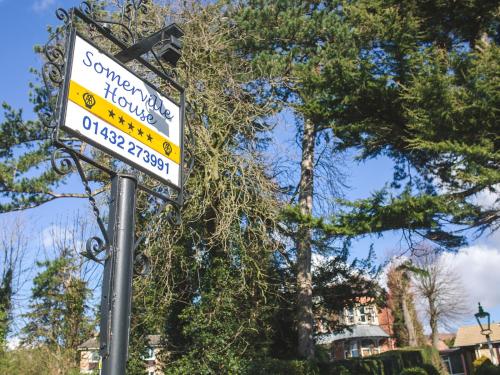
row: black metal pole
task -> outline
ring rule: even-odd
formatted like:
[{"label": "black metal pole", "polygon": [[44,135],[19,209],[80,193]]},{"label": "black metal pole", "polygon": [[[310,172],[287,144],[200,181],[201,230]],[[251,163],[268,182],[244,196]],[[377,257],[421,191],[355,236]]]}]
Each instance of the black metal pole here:
[{"label": "black metal pole", "polygon": [[120,174],[113,177],[112,182],[112,200],[110,207],[109,227],[108,231],[110,244],[109,253],[105,263],[101,301],[101,311],[100,342],[102,362],[102,375],[124,375],[128,356],[128,352],[132,291],[134,235],[135,195],[137,182],[134,176]]}]

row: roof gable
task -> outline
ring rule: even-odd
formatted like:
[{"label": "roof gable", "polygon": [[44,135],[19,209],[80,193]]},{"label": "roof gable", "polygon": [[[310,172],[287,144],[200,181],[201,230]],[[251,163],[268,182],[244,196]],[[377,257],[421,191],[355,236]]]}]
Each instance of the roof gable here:
[{"label": "roof gable", "polygon": [[[458,329],[454,343],[454,347],[472,346],[483,343],[486,343],[487,341],[485,336],[481,334],[481,331],[479,325],[475,325],[473,326],[463,326]],[[500,323],[492,323],[491,326],[492,333],[490,334],[490,338],[492,342],[498,341],[500,342]]]}]

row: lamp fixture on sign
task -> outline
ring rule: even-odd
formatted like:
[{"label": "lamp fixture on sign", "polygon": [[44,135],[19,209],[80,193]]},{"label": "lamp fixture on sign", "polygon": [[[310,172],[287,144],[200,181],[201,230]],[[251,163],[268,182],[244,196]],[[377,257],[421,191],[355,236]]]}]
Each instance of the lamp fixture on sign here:
[{"label": "lamp fixture on sign", "polygon": [[484,335],[487,335],[491,333],[490,316],[490,315],[487,311],[486,313],[480,303],[478,303],[478,313],[475,314],[475,317],[481,329],[481,333]]},{"label": "lamp fixture on sign", "polygon": [[181,56],[181,51],[182,45],[180,39],[184,34],[181,28],[176,23],[172,23],[160,30],[141,40],[137,43],[123,50],[114,56],[122,63],[126,63],[141,56],[146,53],[155,49],[160,58],[174,67]]}]

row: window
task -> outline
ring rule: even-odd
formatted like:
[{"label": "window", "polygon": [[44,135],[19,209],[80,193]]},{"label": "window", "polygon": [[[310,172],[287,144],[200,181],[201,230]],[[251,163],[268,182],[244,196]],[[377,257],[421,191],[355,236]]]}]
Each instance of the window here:
[{"label": "window", "polygon": [[446,366],[447,370],[449,374],[453,374],[452,370],[451,369],[451,363],[449,357],[442,357],[442,359],[444,363]]},{"label": "window", "polygon": [[363,357],[366,356],[368,356],[376,353],[375,346],[373,341],[368,339],[365,339],[361,341],[361,353]]},{"label": "window", "polygon": [[367,316],[367,321],[370,323],[374,323],[375,317],[374,310],[372,306],[367,306],[365,309]]},{"label": "window", "polygon": [[99,363],[100,358],[99,353],[98,351],[92,351],[90,354],[89,359],[89,363]]},{"label": "window", "polygon": [[359,357],[359,352],[358,345],[357,341],[353,341],[351,342],[350,343],[350,357],[357,358],[355,357]]},{"label": "window", "polygon": [[444,358],[443,359],[449,370],[449,374],[454,375],[463,375],[464,373],[463,364],[460,355],[454,354]]},{"label": "window", "polygon": [[354,319],[354,310],[352,308],[348,308],[347,310],[346,308],[346,324],[354,324],[355,320]]},{"label": "window", "polygon": [[362,323],[366,323],[367,321],[367,314],[366,307],[364,306],[360,306],[359,309],[359,322]]},{"label": "window", "polygon": [[142,357],[144,361],[145,360],[155,360],[155,353],[153,348],[151,347],[147,347]]}]

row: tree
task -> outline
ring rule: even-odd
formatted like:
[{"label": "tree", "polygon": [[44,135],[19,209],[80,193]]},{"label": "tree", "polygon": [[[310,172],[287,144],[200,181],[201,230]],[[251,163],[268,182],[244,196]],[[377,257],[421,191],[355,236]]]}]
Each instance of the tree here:
[{"label": "tree", "polygon": [[[313,214],[315,149],[320,134],[330,134],[329,141],[335,151],[358,149],[360,161],[386,154],[395,161],[395,171],[391,189],[386,188],[368,199],[355,202],[344,202],[346,208],[331,217],[331,232],[352,236],[402,229],[410,243],[418,235],[446,247],[457,247],[463,244],[463,237],[449,229],[448,223],[485,230],[498,228],[498,210],[475,204],[470,198],[481,191],[494,191],[500,179],[497,153],[489,135],[495,133],[498,84],[498,58],[497,3],[473,1],[456,7],[444,2],[412,1],[408,2],[359,0],[351,2],[293,1],[245,1],[235,8],[235,24],[243,30],[251,30],[240,49],[264,74],[256,83],[268,89],[265,96],[292,110],[300,126],[297,132],[301,140],[302,158],[297,204],[301,215],[307,219]],[[313,355],[312,326],[311,234],[305,223],[300,223],[296,244],[297,249],[299,354],[309,358]]]},{"label": "tree", "polygon": [[[248,57],[252,59],[265,78],[259,77],[259,81],[265,83],[261,97],[291,108],[298,126],[297,131],[301,146],[300,177],[296,190],[298,196],[292,196],[292,202],[296,205],[299,216],[310,217],[314,214],[314,205],[318,200],[314,195],[315,181],[319,171],[318,165],[323,162],[332,166],[328,159],[332,157],[331,132],[319,121],[321,113],[328,112],[328,108],[322,105],[318,88],[322,87],[321,70],[332,57],[330,35],[337,31],[342,32],[342,28],[337,15],[330,4],[313,1],[291,1],[277,2],[270,1],[246,2],[242,9],[236,9],[237,28],[250,31],[240,47]],[[314,327],[313,298],[313,283],[311,265],[314,242],[311,228],[306,222],[297,221],[298,226],[293,236],[296,253],[296,315],[298,334],[297,352],[299,356],[311,359],[314,355],[313,331]],[[350,53],[350,45],[338,43],[336,54]],[[317,152],[316,147],[322,143],[327,146],[322,152]],[[320,26],[328,24],[328,30]]]},{"label": "tree", "polygon": [[[233,374],[242,373],[251,360],[261,357],[269,350],[270,316],[276,300],[274,293],[272,261],[277,242],[273,237],[279,202],[277,187],[267,166],[262,151],[265,146],[266,117],[274,111],[271,107],[257,105],[244,88],[252,74],[251,66],[237,54],[234,45],[237,35],[233,26],[222,17],[221,4],[179,6],[176,19],[185,31],[183,39],[183,55],[177,66],[178,79],[185,83],[189,104],[186,115],[189,127],[196,137],[197,146],[187,149],[196,159],[186,186],[188,197],[182,209],[182,222],[178,227],[167,225],[167,214],[160,217],[159,224],[148,233],[150,242],[140,249],[152,259],[151,273],[147,278],[135,280],[134,301],[137,305],[136,311],[143,311],[132,329],[161,333],[165,341],[163,360],[165,373]],[[151,13],[158,15],[156,27],[161,27],[165,16],[171,12],[166,7],[155,6]],[[145,209],[139,213],[147,223],[150,212]]]},{"label": "tree", "polygon": [[425,313],[431,329],[431,338],[432,344],[437,350],[439,343],[439,337],[438,324],[448,328],[455,322],[467,315],[470,311],[467,307],[466,297],[460,275],[450,262],[446,262],[446,257],[432,249],[424,249],[423,254],[414,257],[413,262],[416,266],[424,271],[414,274],[415,286],[417,294],[425,303]]},{"label": "tree", "polygon": [[11,331],[12,313],[15,306],[13,302],[13,298],[22,286],[24,277],[23,275],[25,263],[25,255],[27,251],[30,238],[24,229],[26,224],[18,217],[2,226],[0,234],[0,299],[0,351],[6,348],[8,335]]},{"label": "tree", "polygon": [[391,308],[394,318],[394,334],[396,339],[397,345],[401,347],[408,346],[426,345],[421,324],[418,319],[414,303],[414,296],[411,289],[411,280],[410,271],[405,267],[400,265],[392,264],[387,272],[387,284],[389,295],[389,307]]},{"label": "tree", "polygon": [[76,273],[75,261],[66,250],[57,259],[36,263],[43,270],[34,278],[29,311],[23,315],[29,321],[22,330],[24,344],[33,345],[40,344],[47,347],[58,360],[62,361],[67,358],[71,358],[74,366],[78,363],[77,346],[86,339],[93,329],[86,315],[88,290],[84,281]]}]

